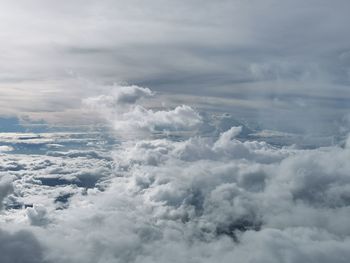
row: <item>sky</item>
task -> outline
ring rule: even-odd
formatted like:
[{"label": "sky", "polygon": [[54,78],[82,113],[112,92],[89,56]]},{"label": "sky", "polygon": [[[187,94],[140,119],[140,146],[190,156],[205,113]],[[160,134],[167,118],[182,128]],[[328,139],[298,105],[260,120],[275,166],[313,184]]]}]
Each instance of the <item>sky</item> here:
[{"label": "sky", "polygon": [[0,4],[0,263],[165,263],[229,263],[300,263],[347,263],[350,256],[350,67],[349,0],[299,0],[224,0],[220,1],[118,0],[36,0],[16,1],[2,0]]},{"label": "sky", "polygon": [[190,104],[200,109],[218,112],[229,112],[239,119],[262,125],[267,129],[304,133],[322,133],[333,134],[339,132],[340,126],[348,125],[349,99],[349,56],[348,12],[349,4],[347,0],[325,1],[278,1],[274,0],[258,1],[254,0],[244,1],[158,1],[47,1],[33,0],[18,2],[4,0],[1,4],[0,19],[1,34],[0,115],[62,125],[73,125],[95,122],[80,109],[82,99],[108,92],[113,85],[136,85],[149,88],[164,96],[157,104],[167,102],[171,107],[181,103]]}]

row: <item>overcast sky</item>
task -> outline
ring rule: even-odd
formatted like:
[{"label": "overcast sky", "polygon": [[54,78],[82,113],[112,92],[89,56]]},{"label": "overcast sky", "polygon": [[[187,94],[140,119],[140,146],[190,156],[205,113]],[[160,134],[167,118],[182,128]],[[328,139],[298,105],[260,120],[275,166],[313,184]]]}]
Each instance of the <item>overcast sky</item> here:
[{"label": "overcast sky", "polygon": [[[9,1],[3,0],[0,6],[0,116],[28,116],[33,119],[43,119],[48,122],[61,122],[72,123],[82,119],[80,110],[81,100],[86,97],[106,93],[113,83],[124,85],[137,85],[150,88],[161,95],[159,102],[171,102],[191,104],[197,108],[231,113],[237,117],[261,122],[273,129],[304,131],[325,129],[346,124],[350,106],[350,49],[349,18],[350,2],[346,0],[279,1],[275,0],[221,1],[175,1],[161,0],[145,1],[127,0],[113,1],[109,0],[95,1],[87,0],[63,1]],[[295,126],[292,130],[290,122]]]}]

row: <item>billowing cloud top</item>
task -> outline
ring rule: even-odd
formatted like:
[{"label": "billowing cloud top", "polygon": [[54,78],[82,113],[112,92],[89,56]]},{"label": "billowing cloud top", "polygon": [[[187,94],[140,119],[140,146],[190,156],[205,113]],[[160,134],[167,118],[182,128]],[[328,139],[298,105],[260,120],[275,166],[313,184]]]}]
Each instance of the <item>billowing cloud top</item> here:
[{"label": "billowing cloud top", "polygon": [[[349,257],[350,229],[348,218],[350,214],[349,139],[344,140],[338,145],[308,149],[301,149],[295,146],[282,146],[265,142],[266,132],[259,138],[255,132],[255,140],[249,139],[248,128],[242,124],[207,137],[202,128],[215,127],[215,131],[220,131],[220,122],[209,123],[191,107],[183,105],[170,109],[152,110],[140,105],[142,98],[147,98],[152,94],[151,90],[133,86],[125,86],[106,95],[89,98],[84,102],[110,121],[111,127],[128,134],[136,132],[138,136],[109,138],[100,133],[74,134],[39,134],[35,135],[10,133],[1,137],[3,146],[13,147],[0,155],[0,194],[1,210],[0,221],[6,230],[0,230],[0,250],[3,262],[46,262],[50,263],[71,262],[232,262],[233,258],[239,262],[346,262]],[[182,134],[171,132],[184,130],[195,132]]]},{"label": "billowing cloud top", "polygon": [[121,132],[121,135],[136,135],[141,132],[150,131],[148,132],[181,131],[191,129],[202,122],[200,115],[190,107],[186,105],[179,106],[170,110],[160,110],[156,111],[151,109],[147,109],[135,102],[143,98],[147,98],[153,95],[150,89],[133,86],[124,86],[122,87],[115,87],[110,93],[110,95],[102,95],[95,97],[91,97],[83,100],[83,104],[94,111],[96,111],[109,121],[115,130]]}]

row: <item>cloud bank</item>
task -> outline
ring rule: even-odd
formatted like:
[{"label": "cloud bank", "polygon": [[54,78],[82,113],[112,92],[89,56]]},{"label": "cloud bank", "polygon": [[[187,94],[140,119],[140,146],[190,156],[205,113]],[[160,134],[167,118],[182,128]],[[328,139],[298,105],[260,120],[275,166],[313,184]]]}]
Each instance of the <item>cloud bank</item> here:
[{"label": "cloud bank", "polygon": [[[192,126],[201,120],[201,115],[187,105],[169,109],[151,110],[140,104],[153,93],[148,89],[132,86],[123,88],[110,94],[89,99],[85,103],[100,114],[105,114],[112,127],[125,132],[137,131],[138,137],[119,137],[112,148],[101,147],[99,139],[75,151],[64,151],[60,148],[37,154],[18,155],[12,152],[4,153],[1,157],[1,186],[5,193],[1,198],[4,208],[0,219],[7,230],[0,233],[4,254],[8,261],[30,262],[187,262],[247,262],[346,262],[349,257],[350,233],[350,166],[348,161],[350,157],[349,139],[333,146],[308,149],[294,146],[273,145],[265,141],[266,135],[255,140],[243,136],[247,128],[243,126],[233,126],[214,136],[206,136],[201,132],[204,126]],[[22,240],[20,250],[30,250],[28,261],[12,251],[13,243]],[[188,133],[175,137],[170,131],[178,131],[193,129],[194,134]],[[38,137],[45,144],[53,144],[44,137]],[[222,128],[220,123],[212,123],[218,130]],[[4,180],[5,175],[11,175],[11,181]],[[73,141],[77,137],[65,135]],[[177,108],[189,110],[184,113]]]}]

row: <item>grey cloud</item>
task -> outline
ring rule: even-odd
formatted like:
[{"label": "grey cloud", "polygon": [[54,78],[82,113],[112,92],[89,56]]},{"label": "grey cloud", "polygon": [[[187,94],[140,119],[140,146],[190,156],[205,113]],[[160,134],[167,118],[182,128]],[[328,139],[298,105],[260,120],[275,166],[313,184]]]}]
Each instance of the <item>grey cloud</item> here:
[{"label": "grey cloud", "polygon": [[26,213],[29,220],[30,224],[38,226],[44,226],[48,224],[49,222],[49,220],[47,216],[47,211],[45,207],[40,205],[35,205],[32,207],[30,207],[26,209]]},{"label": "grey cloud", "polygon": [[90,106],[95,107],[99,107],[103,106],[109,108],[117,107],[121,104],[134,104],[138,99],[144,98],[151,97],[153,94],[150,89],[136,86],[122,86],[120,87],[114,87],[112,90],[110,95],[103,95],[96,97],[92,97],[84,99],[83,103]]},{"label": "grey cloud", "polygon": [[8,176],[1,176],[0,179],[0,211],[3,207],[3,202],[6,197],[13,192],[13,189],[12,178],[11,178]]},{"label": "grey cloud", "polygon": [[[25,78],[33,80],[25,83],[10,83],[11,91],[3,87],[7,97],[0,112],[12,113],[26,112],[33,117],[34,111],[42,113],[43,118],[52,121],[63,120],[57,112],[66,110],[65,116],[74,116],[73,109],[78,110],[81,97],[95,96],[110,87],[100,87],[109,83],[135,83],[141,86],[148,86],[161,93],[191,95],[215,101],[221,98],[230,98],[240,101],[239,108],[227,102],[209,106],[217,111],[223,107],[242,118],[264,122],[268,128],[292,130],[286,119],[292,119],[299,132],[322,132],[328,122],[341,119],[347,112],[348,88],[349,81],[347,52],[350,40],[347,33],[348,17],[346,11],[349,6],[348,2],[340,0],[332,3],[325,1],[290,1],[282,2],[271,0],[266,2],[256,1],[223,1],[216,3],[209,1],[182,1],[175,3],[168,1],[153,1],[147,4],[139,1],[100,1],[98,5],[92,1],[71,3],[67,0],[57,3],[42,1],[30,1],[23,7],[8,1],[3,6],[4,14],[10,13],[14,16],[2,15],[3,25],[12,25],[13,31],[2,30],[7,34],[3,49],[9,50],[2,61],[2,72],[9,74],[14,71],[11,65]],[[19,35],[23,39],[21,48],[12,44]],[[32,22],[23,27],[24,21],[13,18],[17,16]],[[297,98],[298,104],[289,96],[291,88]],[[319,99],[318,94],[326,94],[327,103]],[[251,103],[255,104],[256,112],[248,111]],[[70,98],[63,96],[66,90],[70,90]],[[300,105],[304,105],[308,110],[299,110]],[[165,96],[165,100],[171,100],[173,96]],[[260,105],[269,105],[271,111]],[[36,92],[25,92],[33,88]],[[309,95],[311,99],[305,99],[305,95]],[[336,127],[329,132],[336,132]],[[283,104],[273,103],[277,100]],[[283,111],[283,116],[277,113]],[[336,93],[342,95],[334,97]],[[22,52],[15,51],[20,48]]]},{"label": "grey cloud", "polygon": [[14,233],[10,233],[6,231],[0,229],[0,248],[1,262],[8,263],[18,262],[19,263],[41,263],[48,262],[44,260],[44,259],[42,246],[31,232],[27,231],[19,231]]}]

